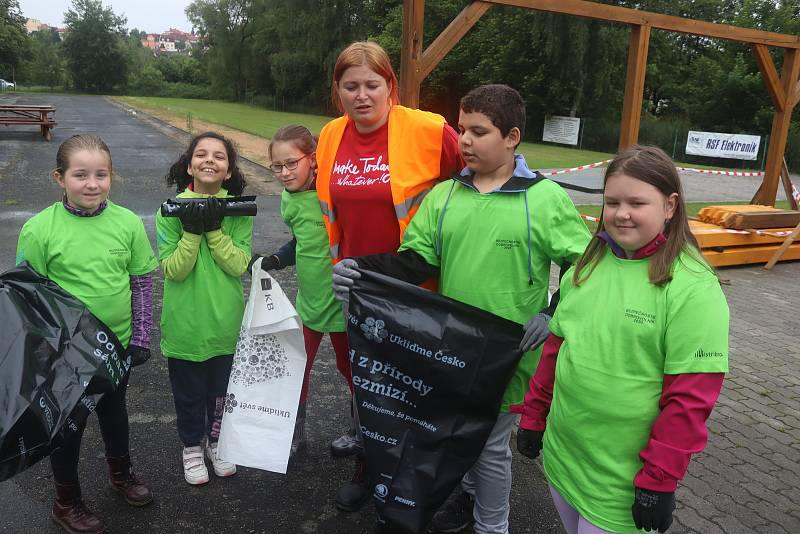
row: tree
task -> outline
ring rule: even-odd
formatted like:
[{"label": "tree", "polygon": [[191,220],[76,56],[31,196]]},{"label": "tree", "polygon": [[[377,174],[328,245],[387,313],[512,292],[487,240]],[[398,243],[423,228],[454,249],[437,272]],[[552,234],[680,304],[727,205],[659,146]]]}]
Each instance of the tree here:
[{"label": "tree", "polygon": [[254,20],[257,13],[262,11],[263,0],[196,0],[186,8],[186,14],[210,49],[206,56],[208,72],[211,77],[211,84],[238,100],[243,100],[248,86],[248,73],[252,58],[251,40],[254,34]]},{"label": "tree", "polygon": [[14,78],[12,75],[22,60],[28,56],[30,44],[25,28],[25,19],[22,14],[17,0],[0,0],[0,77]]},{"label": "tree", "polygon": [[126,83],[128,68],[128,56],[125,51],[122,39],[126,34],[125,25],[128,20],[114,14],[111,8],[105,8],[99,0],[73,0],[72,7],[66,12],[64,19],[69,31],[66,35],[63,46],[65,57],[73,83],[77,88],[94,92],[105,92]]},{"label": "tree", "polygon": [[50,87],[56,87],[64,84],[66,72],[61,49],[61,40],[56,32],[50,28],[31,33],[31,60],[25,64],[26,81],[36,85],[42,85]]}]

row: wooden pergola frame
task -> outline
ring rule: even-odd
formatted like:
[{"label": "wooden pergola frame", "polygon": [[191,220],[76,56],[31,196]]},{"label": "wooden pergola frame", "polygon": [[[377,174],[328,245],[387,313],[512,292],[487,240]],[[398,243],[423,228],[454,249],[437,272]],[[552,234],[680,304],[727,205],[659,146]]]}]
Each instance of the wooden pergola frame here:
[{"label": "wooden pergola frame", "polygon": [[[626,24],[631,27],[624,98],[619,143],[620,148],[636,143],[638,138],[650,35],[652,29],[683,33],[741,42],[751,45],[755,59],[775,108],[768,149],[764,180],[752,203],[774,206],[777,192],[792,112],[800,99],[800,56],[800,36],[775,33],[672,16],[579,0],[472,0],[426,49],[422,50],[425,0],[404,0],[404,16],[400,76],[400,96],[402,104],[418,108],[420,84],[456,44],[493,5],[504,5]],[[783,70],[779,75],[768,50],[769,45],[784,49]]]}]

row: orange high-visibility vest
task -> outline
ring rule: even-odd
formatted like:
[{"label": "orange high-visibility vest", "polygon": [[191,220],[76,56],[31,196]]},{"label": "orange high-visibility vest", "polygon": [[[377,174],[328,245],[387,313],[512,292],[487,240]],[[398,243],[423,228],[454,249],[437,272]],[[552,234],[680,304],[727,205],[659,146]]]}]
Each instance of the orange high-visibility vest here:
[{"label": "orange high-visibility vest", "polygon": [[[401,238],[408,224],[426,195],[439,180],[443,131],[446,120],[438,114],[394,105],[388,114],[388,162],[390,170],[390,186],[395,212],[397,216],[399,234]],[[330,182],[336,155],[347,124],[350,120],[346,115],[331,121],[322,129],[316,151],[317,169],[317,191],[325,225],[329,236],[330,252],[334,264],[339,260],[339,247],[341,232],[330,193]]]}]

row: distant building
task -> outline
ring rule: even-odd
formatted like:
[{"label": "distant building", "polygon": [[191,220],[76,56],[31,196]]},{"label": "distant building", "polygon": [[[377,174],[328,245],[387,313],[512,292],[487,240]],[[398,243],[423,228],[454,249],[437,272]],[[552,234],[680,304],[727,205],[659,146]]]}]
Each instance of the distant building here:
[{"label": "distant building", "polygon": [[143,46],[153,50],[154,54],[165,53],[173,53],[183,51],[188,51],[198,43],[199,39],[195,34],[182,31],[171,27],[168,31],[158,34],[148,34],[140,40]]},{"label": "distant building", "polygon": [[50,25],[43,23],[37,19],[32,19],[28,18],[25,23],[25,27],[28,34],[38,31],[48,29]]}]

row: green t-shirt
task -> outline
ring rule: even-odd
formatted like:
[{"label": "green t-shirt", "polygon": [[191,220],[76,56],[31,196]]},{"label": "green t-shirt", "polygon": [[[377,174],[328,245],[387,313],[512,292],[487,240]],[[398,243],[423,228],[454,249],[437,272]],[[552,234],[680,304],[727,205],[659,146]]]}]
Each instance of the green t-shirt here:
[{"label": "green t-shirt", "polygon": [[553,398],[544,439],[544,468],[548,480],[579,513],[596,526],[616,533],[636,533],[630,512],[634,497],[633,479],[643,464],[637,455],[646,446],[652,426],[658,414],[664,374],[701,373],[719,373],[728,371],[728,305],[717,278],[705,265],[684,252],[674,266],[672,280],[660,287],[648,282],[649,259],[635,260],[619,259],[608,249],[589,277],[576,287],[572,282],[572,269],[562,278],[560,303],[550,326],[551,331],[564,339],[558,355]]},{"label": "green t-shirt", "polygon": [[[193,267],[186,277],[179,281],[172,280],[165,276],[164,283],[161,325],[161,350],[164,356],[192,361],[204,361],[216,356],[234,354],[244,312],[244,296],[241,275],[237,276],[225,272],[215,260],[208,243],[208,234],[203,234],[199,239],[199,247]],[[157,241],[159,258],[162,263],[175,252],[183,234],[181,220],[176,217],[163,217],[157,211],[156,219]],[[249,258],[251,254],[253,217],[241,216],[225,216],[222,222],[222,234],[230,237],[234,247]],[[205,196],[187,190],[179,194],[177,198],[196,198]],[[217,196],[224,197],[228,194],[223,188]]]},{"label": "green t-shirt", "polygon": [[127,346],[132,334],[132,318],[130,276],[149,273],[158,267],[141,219],[131,211],[115,204],[109,200],[107,206],[99,215],[87,217],[76,216],[67,211],[61,202],[54,203],[24,223],[19,236],[16,259],[17,264],[26,261],[41,275],[53,281],[82,302],[90,311],[116,334],[123,346]]},{"label": "green t-shirt", "polygon": [[[551,261],[559,265],[574,262],[583,252],[591,236],[571,200],[561,187],[549,180],[542,180],[521,193],[494,192],[482,194],[456,181],[449,180],[436,186],[426,197],[406,230],[400,250],[412,249],[423,257],[428,264],[440,266],[439,292],[444,295],[519,323],[525,323],[536,313],[548,305],[548,292]],[[524,354],[505,393],[501,410],[507,413],[509,405],[521,403],[541,353],[539,348]],[[445,212],[441,225],[440,254],[436,252],[439,221],[443,208]],[[529,274],[529,227],[532,283]]]},{"label": "green t-shirt", "polygon": [[296,309],[304,324],[310,328],[319,332],[345,332],[344,318],[341,305],[335,300],[332,289],[332,265],[329,253],[329,239],[323,220],[318,197],[316,190],[290,193],[284,189],[281,200],[281,214],[284,221],[291,229],[296,241],[296,269],[298,280],[298,291],[296,299]]}]

